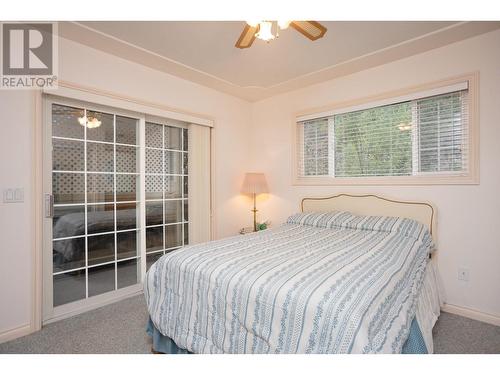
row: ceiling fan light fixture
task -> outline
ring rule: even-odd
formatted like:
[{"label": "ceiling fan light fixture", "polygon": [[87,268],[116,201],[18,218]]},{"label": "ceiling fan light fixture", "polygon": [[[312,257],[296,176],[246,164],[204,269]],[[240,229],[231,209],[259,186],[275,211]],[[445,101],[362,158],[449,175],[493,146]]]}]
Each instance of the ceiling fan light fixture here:
[{"label": "ceiling fan light fixture", "polygon": [[291,22],[291,21],[282,20],[278,20],[277,22],[280,29],[283,30],[287,29],[289,26]]},{"label": "ceiling fan light fixture", "polygon": [[236,48],[245,49],[251,47],[256,38],[269,42],[272,40],[279,38],[280,31],[289,28],[289,27],[294,29],[310,40],[314,41],[323,37],[327,30],[323,25],[316,21],[287,21],[283,20],[273,21],[262,21],[264,20],[254,21],[246,21],[246,24],[235,45]]},{"label": "ceiling fan light fixture", "polygon": [[81,117],[78,117],[78,121],[81,126],[85,126],[90,129],[97,128],[100,126],[101,126],[102,122],[101,121],[94,117],[90,118],[90,120],[85,116]]},{"label": "ceiling fan light fixture", "polygon": [[272,32],[272,22],[270,21],[263,21],[259,23],[259,31],[254,35],[258,38],[267,42],[275,38],[275,37]]}]

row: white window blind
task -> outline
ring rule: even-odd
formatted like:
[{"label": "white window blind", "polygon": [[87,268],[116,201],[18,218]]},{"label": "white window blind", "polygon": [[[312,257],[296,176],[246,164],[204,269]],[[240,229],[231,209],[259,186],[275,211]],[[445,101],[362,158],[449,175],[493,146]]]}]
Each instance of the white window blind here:
[{"label": "white window blind", "polygon": [[361,177],[442,175],[464,175],[468,174],[469,142],[469,111],[468,88],[455,91],[384,105],[365,106],[362,110],[340,111],[324,117],[297,121],[298,156],[297,175],[302,178],[323,176],[338,178]]}]

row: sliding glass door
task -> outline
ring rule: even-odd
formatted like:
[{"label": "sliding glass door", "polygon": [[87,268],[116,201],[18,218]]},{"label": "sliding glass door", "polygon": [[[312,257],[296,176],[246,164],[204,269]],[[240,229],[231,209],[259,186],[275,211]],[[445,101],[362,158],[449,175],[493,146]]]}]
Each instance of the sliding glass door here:
[{"label": "sliding glass door", "polygon": [[174,250],[188,243],[188,206],[187,202],[188,180],[188,130],[183,124],[169,125],[167,121],[146,122],[144,115],[65,100],[47,98],[45,106],[45,135],[46,141],[44,187],[46,193],[44,253],[44,320],[49,320],[138,291],[147,268],[165,252]]}]

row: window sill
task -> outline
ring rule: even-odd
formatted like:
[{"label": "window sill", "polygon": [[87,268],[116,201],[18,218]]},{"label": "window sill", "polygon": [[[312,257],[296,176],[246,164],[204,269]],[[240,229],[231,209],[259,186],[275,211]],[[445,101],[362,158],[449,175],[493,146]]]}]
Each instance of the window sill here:
[{"label": "window sill", "polygon": [[369,186],[392,185],[479,185],[479,175],[459,176],[427,176],[396,176],[374,177],[353,177],[345,178],[323,177],[306,177],[294,178],[291,185],[298,186]]}]

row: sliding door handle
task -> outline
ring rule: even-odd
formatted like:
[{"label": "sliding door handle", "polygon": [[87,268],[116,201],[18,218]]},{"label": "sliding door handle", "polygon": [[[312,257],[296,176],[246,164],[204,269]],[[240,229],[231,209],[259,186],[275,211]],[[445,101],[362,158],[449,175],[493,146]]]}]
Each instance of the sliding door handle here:
[{"label": "sliding door handle", "polygon": [[53,195],[51,194],[45,194],[44,203],[45,218],[53,218],[54,212],[54,207]]}]

